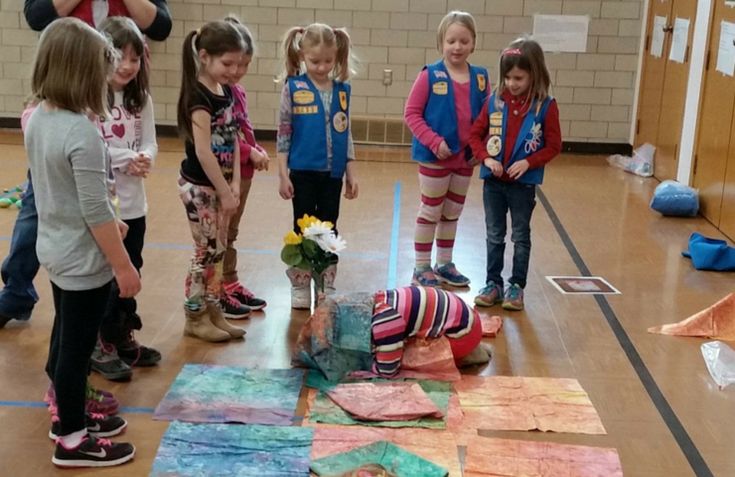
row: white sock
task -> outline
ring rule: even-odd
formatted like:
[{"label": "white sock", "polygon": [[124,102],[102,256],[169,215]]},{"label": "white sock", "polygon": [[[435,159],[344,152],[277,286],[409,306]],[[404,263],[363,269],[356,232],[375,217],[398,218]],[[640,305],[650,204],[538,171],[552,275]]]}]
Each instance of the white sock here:
[{"label": "white sock", "polygon": [[67,449],[73,449],[77,447],[81,444],[83,439],[87,436],[88,432],[86,428],[63,436],[59,436],[59,440],[63,447]]}]

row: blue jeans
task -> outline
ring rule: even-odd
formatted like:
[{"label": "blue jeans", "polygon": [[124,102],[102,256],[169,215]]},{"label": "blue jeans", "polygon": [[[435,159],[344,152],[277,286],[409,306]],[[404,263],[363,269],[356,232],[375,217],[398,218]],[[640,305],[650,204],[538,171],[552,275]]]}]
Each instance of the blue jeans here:
[{"label": "blue jeans", "polygon": [[530,232],[530,222],[535,203],[536,185],[515,182],[504,182],[490,178],[484,180],[483,193],[483,200],[485,213],[487,254],[486,284],[493,282],[503,288],[503,280],[501,274],[504,264],[504,258],[507,214],[510,210],[511,220],[511,239],[514,245],[512,274],[509,283],[516,284],[522,288],[526,287],[531,247]]},{"label": "blue jeans", "polygon": [[0,315],[24,321],[30,319],[32,309],[38,300],[38,296],[33,284],[33,280],[39,269],[39,263],[36,251],[36,245],[38,222],[38,218],[31,179],[29,171],[28,176],[28,188],[22,200],[23,204],[17,216],[12,235],[9,253],[2,264],[1,275],[5,286],[0,292]]}]

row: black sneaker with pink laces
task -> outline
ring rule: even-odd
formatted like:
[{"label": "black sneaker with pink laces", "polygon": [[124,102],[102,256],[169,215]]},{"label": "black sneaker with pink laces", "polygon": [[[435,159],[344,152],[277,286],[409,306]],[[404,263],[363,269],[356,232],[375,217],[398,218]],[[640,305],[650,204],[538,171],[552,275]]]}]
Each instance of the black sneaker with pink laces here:
[{"label": "black sneaker with pink laces", "polygon": [[[118,416],[106,416],[102,414],[94,413],[87,413],[85,416],[85,424],[88,433],[95,437],[111,437],[121,434],[127,426],[127,422],[122,418]],[[49,438],[53,440],[58,439],[60,430],[60,423],[55,409],[50,411],[52,415],[52,424],[49,433]]]},{"label": "black sneaker with pink laces", "polygon": [[253,311],[257,311],[261,310],[267,306],[267,302],[261,298],[257,298],[251,291],[239,282],[235,282],[230,284],[224,285],[225,293],[231,296],[242,304],[248,306]]},{"label": "black sneaker with pink laces", "polygon": [[113,443],[109,440],[92,436],[89,436],[84,438],[81,444],[75,448],[67,449],[59,440],[57,442],[54,454],[52,458],[53,464],[60,467],[106,467],[120,465],[133,459],[135,454],[135,447],[129,443]]}]

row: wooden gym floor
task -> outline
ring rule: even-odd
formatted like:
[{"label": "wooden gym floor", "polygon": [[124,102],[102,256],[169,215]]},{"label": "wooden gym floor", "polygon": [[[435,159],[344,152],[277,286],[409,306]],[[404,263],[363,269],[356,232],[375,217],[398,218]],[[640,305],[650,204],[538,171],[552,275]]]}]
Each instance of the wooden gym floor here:
[{"label": "wooden gym floor", "polygon": [[[563,155],[549,166],[532,221],[533,250],[524,312],[510,313],[495,307],[489,311],[506,317],[499,337],[488,341],[495,351],[491,363],[480,374],[577,378],[597,409],[609,435],[593,436],[531,432],[493,432],[486,435],[618,448],[626,476],[652,477],[735,476],[735,387],[719,391],[707,372],[699,348],[704,340],[647,334],[648,326],[678,321],[716,302],[734,288],[731,274],[696,271],[680,254],[693,230],[715,238],[722,235],[703,219],[663,218],[647,207],[657,180],[640,178],[610,167],[602,156]],[[282,237],[291,224],[291,204],[278,198],[276,171],[256,175],[241,227],[239,269],[246,285],[268,301],[268,308],[242,323],[249,330],[245,340],[213,345],[183,336],[182,287],[191,247],[189,231],[175,185],[182,150],[177,141],[166,139],[147,187],[150,207],[142,291],[137,299],[145,327],[137,336],[142,343],[158,348],[164,355],[159,367],[135,370],[131,383],[112,383],[92,374],[94,385],[112,391],[129,411],[122,414],[130,423],[124,438],[138,446],[133,463],[109,470],[59,471],[50,463],[53,445],[46,436],[50,420],[41,400],[49,382],[44,372],[53,309],[47,277],[43,269],[35,281],[41,298],[29,323],[12,322],[0,331],[0,460],[4,474],[17,477],[62,475],[147,476],[168,422],[151,421],[151,413],[184,363],[208,363],[269,368],[290,367],[290,349],[307,314],[289,308],[289,287],[279,255]],[[359,164],[360,198],[343,202],[339,227],[348,244],[340,263],[337,285],[340,291],[372,290],[409,283],[413,264],[413,227],[418,201],[416,166],[406,162],[409,150],[358,146]],[[459,291],[469,302],[484,282],[485,240],[481,182],[474,178],[459,226],[454,262],[473,280],[469,290]],[[560,295],[544,276],[588,274],[606,277],[623,294],[604,297]],[[22,183],[27,166],[19,133],[0,133],[1,188]],[[6,256],[16,211],[0,209],[0,256]],[[506,272],[513,247],[507,248]]]}]

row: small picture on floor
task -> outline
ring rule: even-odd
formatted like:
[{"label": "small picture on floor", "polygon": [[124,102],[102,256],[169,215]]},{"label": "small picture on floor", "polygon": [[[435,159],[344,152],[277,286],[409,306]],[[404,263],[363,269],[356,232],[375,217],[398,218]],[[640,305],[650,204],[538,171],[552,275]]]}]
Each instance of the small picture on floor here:
[{"label": "small picture on floor", "polygon": [[601,277],[547,276],[547,280],[553,284],[558,291],[564,294],[620,294],[620,291],[613,287],[608,281]]}]

